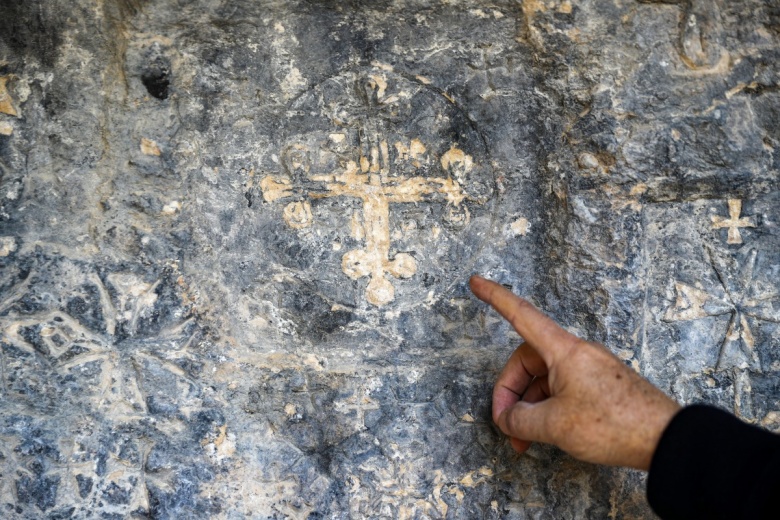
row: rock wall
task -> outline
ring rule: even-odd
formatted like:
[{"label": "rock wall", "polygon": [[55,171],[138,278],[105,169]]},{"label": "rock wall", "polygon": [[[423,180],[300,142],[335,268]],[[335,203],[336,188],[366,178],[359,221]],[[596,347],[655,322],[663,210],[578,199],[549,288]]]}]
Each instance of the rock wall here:
[{"label": "rock wall", "polygon": [[545,445],[516,458],[489,418],[491,383],[520,338],[467,292],[468,274],[480,272],[527,296],[574,332],[600,342],[681,402],[713,402],[767,428],[780,428],[780,252],[778,169],[780,165],[780,7],[772,0],[395,1],[105,0],[8,0],[0,8],[0,513],[3,518],[654,518],[644,500],[643,474],[582,464]]}]

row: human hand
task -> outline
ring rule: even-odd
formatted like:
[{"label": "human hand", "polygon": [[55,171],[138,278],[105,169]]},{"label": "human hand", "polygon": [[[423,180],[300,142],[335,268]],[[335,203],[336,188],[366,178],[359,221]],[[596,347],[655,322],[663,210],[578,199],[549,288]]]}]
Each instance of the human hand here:
[{"label": "human hand", "polygon": [[525,340],[511,356],[494,387],[492,412],[495,423],[508,436],[514,449],[523,454],[534,440],[554,444],[576,458],[589,462],[648,470],[656,447],[664,430],[680,406],[627,366],[601,345],[582,340],[566,331],[528,302],[496,283],[474,275],[469,282],[472,292],[499,312]]}]

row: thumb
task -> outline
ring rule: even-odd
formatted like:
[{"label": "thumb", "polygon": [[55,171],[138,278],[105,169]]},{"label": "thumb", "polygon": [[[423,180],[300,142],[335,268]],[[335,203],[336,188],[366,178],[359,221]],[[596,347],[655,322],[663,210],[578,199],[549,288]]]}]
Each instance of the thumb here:
[{"label": "thumb", "polygon": [[557,413],[556,398],[552,397],[537,403],[531,403],[520,401],[504,411],[498,418],[497,424],[503,433],[510,437],[527,441],[551,443],[551,433],[548,428],[551,420]]}]

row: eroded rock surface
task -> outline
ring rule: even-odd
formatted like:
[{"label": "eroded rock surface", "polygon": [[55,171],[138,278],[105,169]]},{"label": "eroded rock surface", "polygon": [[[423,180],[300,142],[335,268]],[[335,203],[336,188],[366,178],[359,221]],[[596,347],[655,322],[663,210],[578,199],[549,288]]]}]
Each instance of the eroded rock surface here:
[{"label": "eroded rock surface", "polygon": [[527,296],[573,331],[600,342],[681,402],[713,402],[767,428],[780,429],[780,318],[778,169],[780,165],[780,9],[770,0],[709,1],[681,0],[299,2],[136,0],[5,2],[0,31],[0,517],[15,518],[651,518],[641,473],[578,463],[551,447],[535,446],[525,457],[515,457],[489,419],[491,383],[520,338],[469,295],[468,274],[479,271]]}]

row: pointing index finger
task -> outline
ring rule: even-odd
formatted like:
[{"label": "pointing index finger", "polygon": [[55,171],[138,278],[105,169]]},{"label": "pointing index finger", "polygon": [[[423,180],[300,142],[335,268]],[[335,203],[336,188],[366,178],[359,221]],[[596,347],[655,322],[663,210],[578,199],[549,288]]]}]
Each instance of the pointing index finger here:
[{"label": "pointing index finger", "polygon": [[549,367],[576,343],[577,337],[564,330],[548,317],[527,301],[521,298],[499,284],[475,275],[470,278],[470,286],[473,293],[481,300],[489,304],[504,317],[523,338],[530,345],[537,351]]}]

